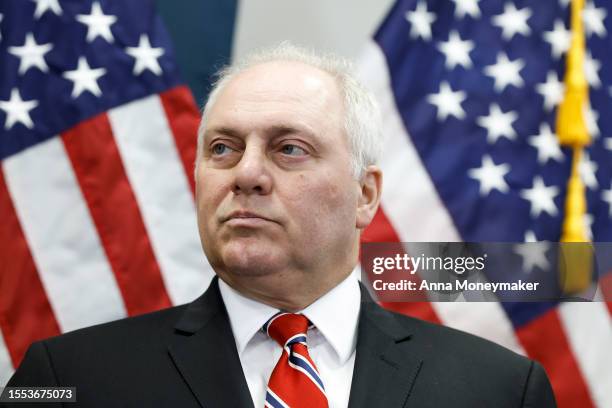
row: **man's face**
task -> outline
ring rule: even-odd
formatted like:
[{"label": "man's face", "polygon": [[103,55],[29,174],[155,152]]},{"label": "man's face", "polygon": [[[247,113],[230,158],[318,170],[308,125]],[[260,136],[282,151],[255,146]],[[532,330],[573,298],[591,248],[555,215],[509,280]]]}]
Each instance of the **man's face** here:
[{"label": "man's face", "polygon": [[294,62],[272,62],[255,66],[239,74],[223,90],[211,110],[206,124],[202,156],[198,158],[196,194],[199,230],[206,255],[218,274],[228,282],[274,275],[292,281],[344,274],[347,265],[356,262],[358,232],[356,216],[361,189],[351,172],[349,144],[343,130],[343,104],[336,81],[326,73],[310,66]]}]

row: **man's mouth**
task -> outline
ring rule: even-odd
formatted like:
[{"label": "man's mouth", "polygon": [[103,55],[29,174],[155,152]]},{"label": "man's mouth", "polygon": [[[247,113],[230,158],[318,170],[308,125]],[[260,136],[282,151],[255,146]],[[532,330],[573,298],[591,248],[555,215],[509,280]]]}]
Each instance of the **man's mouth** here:
[{"label": "man's mouth", "polygon": [[235,226],[256,226],[267,223],[276,221],[267,217],[254,212],[241,210],[231,212],[228,216],[222,218],[222,223],[224,223]]}]

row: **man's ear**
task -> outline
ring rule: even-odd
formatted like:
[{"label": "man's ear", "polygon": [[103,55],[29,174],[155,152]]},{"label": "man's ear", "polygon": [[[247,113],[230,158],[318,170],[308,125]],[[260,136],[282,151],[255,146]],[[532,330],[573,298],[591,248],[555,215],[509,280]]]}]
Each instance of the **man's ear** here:
[{"label": "man's ear", "polygon": [[356,227],[360,229],[365,229],[370,223],[374,217],[378,208],[380,202],[382,186],[382,172],[378,166],[370,165],[366,169],[360,182],[361,192],[358,202],[356,222]]}]

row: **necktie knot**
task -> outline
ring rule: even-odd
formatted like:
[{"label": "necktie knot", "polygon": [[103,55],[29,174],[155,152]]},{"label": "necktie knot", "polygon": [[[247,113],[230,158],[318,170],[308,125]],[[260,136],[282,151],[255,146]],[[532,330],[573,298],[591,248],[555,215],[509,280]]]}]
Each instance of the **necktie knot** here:
[{"label": "necktie knot", "polygon": [[268,320],[262,329],[282,347],[287,347],[296,343],[306,343],[306,338],[309,322],[305,315],[280,312]]}]

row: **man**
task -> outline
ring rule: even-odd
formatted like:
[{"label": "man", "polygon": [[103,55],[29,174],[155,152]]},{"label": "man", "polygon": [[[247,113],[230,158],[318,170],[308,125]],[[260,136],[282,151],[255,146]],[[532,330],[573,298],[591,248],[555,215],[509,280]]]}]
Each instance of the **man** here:
[{"label": "man", "polygon": [[470,335],[385,311],[375,304],[351,272],[357,264],[360,232],[370,223],[379,205],[382,180],[381,170],[375,165],[380,148],[379,121],[373,98],[353,79],[344,62],[285,45],[260,53],[224,71],[206,103],[199,134],[196,167],[196,195],[199,229],[203,248],[217,275],[205,294],[191,304],[74,332],[33,344],[9,386],[76,386],[78,406],[156,406],[249,407],[253,406],[364,407],[549,407],[556,406],[548,380],[540,365],[489,342]]}]

